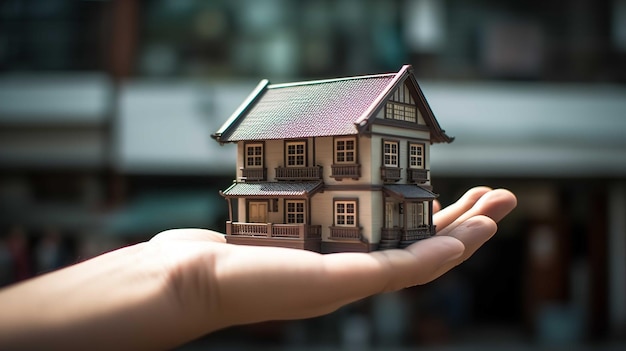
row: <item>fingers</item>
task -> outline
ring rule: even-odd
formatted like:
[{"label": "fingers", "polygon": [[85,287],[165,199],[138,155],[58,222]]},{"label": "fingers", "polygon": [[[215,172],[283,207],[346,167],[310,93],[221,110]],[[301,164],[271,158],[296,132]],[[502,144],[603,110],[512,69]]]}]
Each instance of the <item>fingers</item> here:
[{"label": "fingers", "polygon": [[469,190],[458,200],[453,204],[442,209],[435,213],[433,220],[439,231],[452,223],[464,213],[470,209],[482,196],[491,191],[491,189],[487,187],[476,187]]},{"label": "fingers", "polygon": [[[441,221],[446,225],[438,231],[437,235],[447,235],[457,227],[461,223],[474,216],[486,216],[497,222],[499,221],[515,207],[517,203],[516,197],[510,191],[503,189],[496,189],[482,194],[476,201],[472,201],[479,192],[476,192],[464,201],[468,194],[464,196],[456,203],[450,207],[454,206],[453,210],[444,209],[439,212],[434,220],[435,224],[439,227]],[[441,214],[445,211],[448,211],[443,215]],[[462,209],[465,211],[458,211]]]},{"label": "fingers", "polygon": [[486,216],[475,216],[458,225],[455,229],[451,231],[448,235],[457,239],[463,243],[465,248],[464,252],[456,259],[449,261],[437,268],[437,271],[432,275],[434,275],[433,279],[437,278],[456,266],[462,263],[469,258],[484,244],[497,232],[497,224],[490,218]]},{"label": "fingers", "polygon": [[441,205],[439,201],[438,200],[434,200],[433,203],[433,213],[436,213],[440,211],[441,209]]},{"label": "fingers", "polygon": [[[458,239],[450,237],[437,237],[432,240],[421,241],[405,249],[386,250],[373,252],[367,255],[357,254],[345,254],[325,255],[325,262],[326,270],[331,273],[335,280],[332,284],[344,284],[355,291],[354,297],[360,298],[375,293],[398,290],[406,287],[425,283],[431,280],[432,274],[440,267],[459,258],[464,253],[464,246]],[[368,295],[363,295],[362,291],[366,291]],[[368,286],[359,286],[364,283]]]}]

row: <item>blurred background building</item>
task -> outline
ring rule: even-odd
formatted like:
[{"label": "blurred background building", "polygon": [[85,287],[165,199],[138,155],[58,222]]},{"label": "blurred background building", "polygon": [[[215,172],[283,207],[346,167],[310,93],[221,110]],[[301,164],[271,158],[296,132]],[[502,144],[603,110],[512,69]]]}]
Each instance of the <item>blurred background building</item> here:
[{"label": "blurred background building", "polygon": [[519,197],[519,208],[500,224],[499,234],[473,258],[433,284],[366,299],[323,317],[303,321],[266,323],[228,329],[189,344],[183,349],[268,347],[341,349],[491,346],[521,348],[567,346],[619,348],[626,340],[626,0],[521,1],[353,0],[99,0],[1,0],[0,5],[0,285],[6,285],[151,236],[165,228],[200,227],[223,230],[226,215],[223,200],[217,193],[234,179],[234,148],[219,145],[209,138],[262,77],[275,82],[397,71],[402,64],[411,63],[435,114],[455,143],[434,147],[431,162],[434,187],[443,205],[449,204],[471,186],[482,184],[512,189]]}]

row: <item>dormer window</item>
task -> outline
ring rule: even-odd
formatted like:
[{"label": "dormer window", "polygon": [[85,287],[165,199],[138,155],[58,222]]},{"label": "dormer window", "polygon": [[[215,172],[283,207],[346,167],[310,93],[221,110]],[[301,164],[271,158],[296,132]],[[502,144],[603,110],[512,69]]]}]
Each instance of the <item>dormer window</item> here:
[{"label": "dormer window", "polygon": [[407,85],[405,84],[396,90],[387,103],[385,111],[385,118],[415,123],[417,122],[417,111],[414,99],[413,98]]}]

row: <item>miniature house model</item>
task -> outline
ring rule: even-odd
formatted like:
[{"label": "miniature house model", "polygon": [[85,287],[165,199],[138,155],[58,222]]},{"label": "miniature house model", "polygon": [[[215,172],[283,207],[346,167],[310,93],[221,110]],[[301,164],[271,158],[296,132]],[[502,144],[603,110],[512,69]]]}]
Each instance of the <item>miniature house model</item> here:
[{"label": "miniature house model", "polygon": [[237,180],[220,194],[228,201],[230,218],[226,227],[226,238],[229,243],[299,248],[325,253],[344,251],[368,251],[406,246],[418,240],[432,236],[436,232],[432,220],[432,202],[437,197],[430,184],[429,153],[431,143],[452,142],[437,122],[413,74],[412,66],[406,65],[397,73],[372,75],[272,85],[264,79],[223,126],[212,136],[220,143],[237,143]]}]

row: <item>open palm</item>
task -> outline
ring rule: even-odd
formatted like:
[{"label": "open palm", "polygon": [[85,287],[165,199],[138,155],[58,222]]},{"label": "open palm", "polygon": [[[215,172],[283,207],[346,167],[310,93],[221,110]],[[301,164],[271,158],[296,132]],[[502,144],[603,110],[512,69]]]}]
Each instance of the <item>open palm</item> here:
[{"label": "open palm", "polygon": [[268,320],[306,318],[328,313],[348,303],[378,293],[396,290],[432,281],[468,258],[497,231],[496,223],[516,206],[516,197],[507,190],[478,187],[470,190],[455,203],[443,209],[435,202],[434,222],[437,227],[437,236],[413,244],[406,248],[364,253],[340,253],[323,255],[309,251],[270,247],[242,246],[226,244],[224,236],[212,231],[197,229],[179,229],[162,232],[150,241],[162,253],[171,274],[171,299],[196,326],[202,326],[197,332],[202,333],[232,325]]}]

